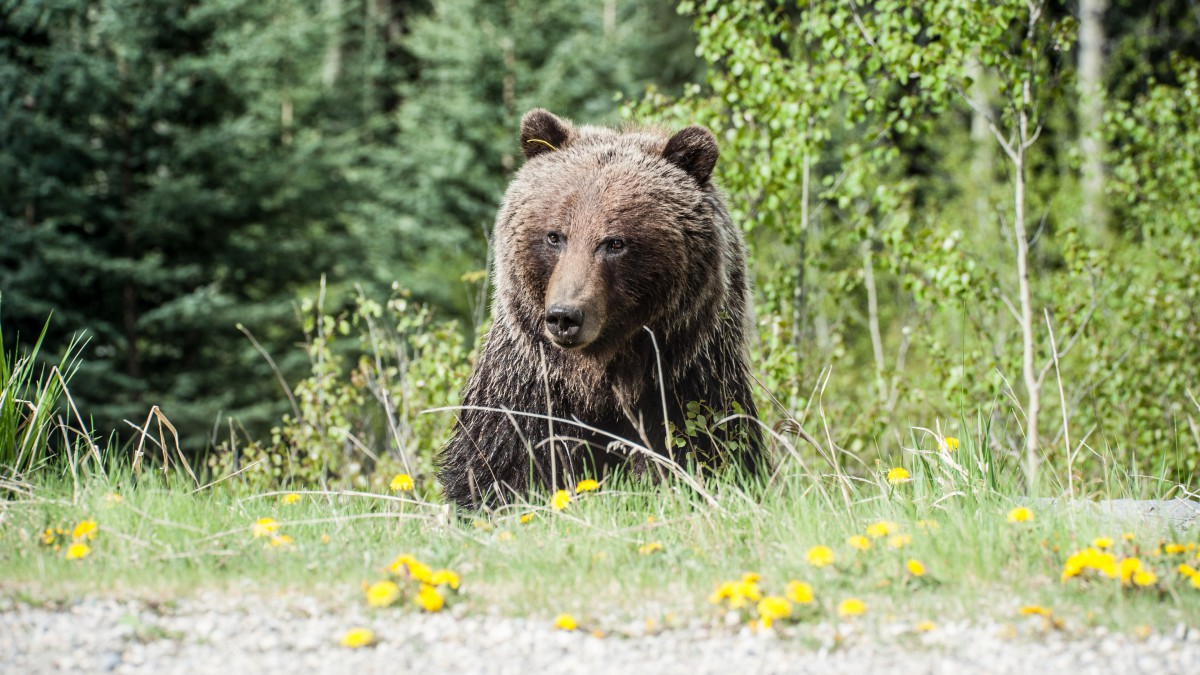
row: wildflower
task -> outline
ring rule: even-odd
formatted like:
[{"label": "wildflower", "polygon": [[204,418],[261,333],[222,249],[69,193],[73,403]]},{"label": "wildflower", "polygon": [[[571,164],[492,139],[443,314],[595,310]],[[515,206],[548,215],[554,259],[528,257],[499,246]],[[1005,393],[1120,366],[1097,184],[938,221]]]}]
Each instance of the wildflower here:
[{"label": "wildflower", "polygon": [[265,517],[257,520],[251,527],[254,538],[264,537],[272,535],[282,526],[274,518]]},{"label": "wildflower", "polygon": [[289,547],[294,545],[294,541],[293,538],[287,535],[277,535],[272,537],[269,543],[271,547]]},{"label": "wildflower", "polygon": [[1091,544],[1094,548],[1101,549],[1110,548],[1114,543],[1112,537],[1098,537],[1093,540]]},{"label": "wildflower", "polygon": [[912,575],[916,577],[924,576],[926,572],[926,568],[921,561],[914,559],[909,559],[906,563],[907,570]]},{"label": "wildflower", "polygon": [[412,492],[415,486],[413,478],[409,475],[404,473],[399,473],[394,476],[390,482],[389,489],[394,492]]},{"label": "wildflower", "polygon": [[778,619],[786,618],[790,616],[792,611],[791,603],[786,599],[778,596],[768,596],[761,599],[758,603],[756,609],[762,621],[763,628],[770,628],[773,620]]},{"label": "wildflower", "polygon": [[571,501],[571,495],[565,490],[559,490],[552,496],[551,505],[554,510],[559,511],[566,509]]},{"label": "wildflower", "polygon": [[880,521],[870,525],[866,529],[866,533],[872,538],[878,539],[888,535],[897,530],[898,526],[894,523],[889,521]]},{"label": "wildflower", "polygon": [[959,439],[952,437],[944,437],[944,442],[948,451],[953,452],[959,448],[960,444]]},{"label": "wildflower", "polygon": [[909,534],[897,534],[889,538],[887,543],[889,547],[896,549],[902,548],[910,544],[912,540],[912,536]]},{"label": "wildflower", "polygon": [[443,608],[445,603],[444,599],[438,591],[432,586],[426,583],[422,583],[418,592],[414,599],[415,603],[424,610],[431,613],[438,612]]},{"label": "wildflower", "polygon": [[81,559],[89,555],[91,551],[90,547],[84,543],[76,541],[69,546],[65,555],[66,560],[72,560]]},{"label": "wildflower", "polygon": [[639,547],[638,550],[639,554],[644,555],[651,555],[657,552],[662,552],[664,549],[664,545],[656,541],[654,542],[650,542]]},{"label": "wildflower", "polygon": [[283,504],[292,505],[298,503],[301,499],[300,495],[296,493],[288,493],[282,497]]},{"label": "wildflower", "polygon": [[331,542],[331,537],[328,533],[323,533],[320,538],[320,542],[323,544],[327,544]]},{"label": "wildflower", "polygon": [[570,614],[563,613],[558,615],[557,615],[554,621],[554,627],[557,629],[567,631],[573,631],[577,629],[578,625],[574,617]]},{"label": "wildflower", "polygon": [[1126,532],[1122,534],[1122,540],[1129,542],[1135,539],[1134,533],[1130,532]]},{"label": "wildflower", "polygon": [[837,610],[838,615],[844,617],[850,617],[862,615],[867,611],[867,607],[863,601],[857,598],[849,598],[839,603]]},{"label": "wildflower", "polygon": [[1197,575],[1197,570],[1192,566],[1185,563],[1181,563],[1177,569],[1179,573],[1186,577],[1191,578]]},{"label": "wildflower", "polygon": [[812,604],[814,600],[813,587],[807,583],[793,580],[788,583],[785,590],[785,594],[786,598],[797,604]]},{"label": "wildflower", "polygon": [[55,532],[53,528],[48,528],[44,530],[41,536],[41,540],[42,544],[49,546],[55,543],[56,537]]},{"label": "wildflower", "polygon": [[850,536],[846,541],[848,545],[857,550],[865,551],[871,548],[871,542],[867,537],[860,535]]},{"label": "wildflower", "polygon": [[934,622],[926,620],[918,623],[914,627],[914,631],[921,633],[929,632],[935,629],[936,625]]},{"label": "wildflower", "polygon": [[71,537],[75,540],[80,540],[85,539],[90,540],[94,538],[98,529],[98,524],[93,520],[83,520],[74,529]]},{"label": "wildflower", "polygon": [[407,576],[412,579],[426,583],[430,583],[432,576],[432,570],[426,565],[418,561],[411,554],[400,554],[389,566],[389,571],[394,574]]},{"label": "wildflower", "polygon": [[452,589],[457,590],[460,585],[460,577],[453,571],[446,569],[440,569],[432,573],[428,582],[430,586],[439,586],[444,585],[448,586]]},{"label": "wildflower", "polygon": [[746,583],[757,584],[761,579],[761,575],[757,574],[759,573],[752,572],[743,573],[742,582]]},{"label": "wildflower", "polygon": [[340,641],[340,645],[350,648],[358,648],[372,644],[375,638],[373,631],[369,629],[361,627],[357,627],[351,629],[344,634]]},{"label": "wildflower", "polygon": [[373,607],[387,607],[394,603],[400,596],[400,589],[397,584],[389,580],[381,580],[369,586],[366,592],[368,606]]},{"label": "wildflower", "polygon": [[1127,558],[1120,561],[1117,567],[1118,576],[1123,584],[1129,584],[1136,573],[1143,571],[1143,567],[1141,561],[1136,558]]},{"label": "wildflower", "polygon": [[[1071,555],[1064,564],[1061,580],[1064,582],[1068,579],[1079,575],[1089,569],[1094,570],[1110,578],[1116,578],[1120,575],[1115,558],[1111,553],[1104,553],[1097,549],[1090,547],[1082,551],[1077,552]],[[1134,563],[1126,562],[1125,565],[1141,564],[1135,559],[1128,559],[1135,561]]]},{"label": "wildflower", "polygon": [[750,602],[758,602],[761,598],[761,592],[756,581],[729,581],[721,583],[708,600],[714,604],[719,604],[724,600],[728,600],[730,608],[737,609],[745,606]]},{"label": "wildflower", "polygon": [[1011,510],[1010,510],[1007,516],[1007,522],[1012,523],[1019,523],[1033,520],[1034,514],[1032,510],[1027,507],[1017,507]]},{"label": "wildflower", "polygon": [[103,496],[103,499],[106,505],[111,506],[123,502],[124,500],[123,496],[117,493],[108,493]]},{"label": "wildflower", "polygon": [[1192,587],[1200,590],[1200,574],[1195,574],[1190,577],[1189,582]]},{"label": "wildflower", "polygon": [[907,481],[910,477],[910,473],[905,469],[901,467],[896,467],[889,470],[886,475],[886,479],[890,484],[894,484]]},{"label": "wildflower", "polygon": [[1022,615],[1037,615],[1047,617],[1051,616],[1053,612],[1051,609],[1037,605],[1028,605],[1020,608],[1019,613]]},{"label": "wildflower", "polygon": [[1175,543],[1168,543],[1163,546],[1163,551],[1167,554],[1173,555],[1174,554],[1181,554],[1187,552],[1188,548],[1184,545]]},{"label": "wildflower", "polygon": [[826,546],[819,545],[810,548],[806,554],[807,561],[814,567],[823,567],[834,562],[835,557],[832,549]]},{"label": "wildflower", "polygon": [[576,484],[575,490],[577,494],[598,490],[600,486],[596,480],[590,479],[584,479]]},{"label": "wildflower", "polygon": [[1134,573],[1132,578],[1133,584],[1139,587],[1144,587],[1151,586],[1157,583],[1158,579],[1156,573],[1148,569],[1143,569]]}]

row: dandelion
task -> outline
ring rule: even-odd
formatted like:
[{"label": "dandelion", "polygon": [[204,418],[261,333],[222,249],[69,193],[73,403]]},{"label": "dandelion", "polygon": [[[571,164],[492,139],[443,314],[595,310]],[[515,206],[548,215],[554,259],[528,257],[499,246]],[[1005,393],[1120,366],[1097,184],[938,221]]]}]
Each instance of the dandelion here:
[{"label": "dandelion", "polygon": [[952,437],[944,437],[944,442],[948,451],[953,452],[959,448],[960,444],[959,439]]},{"label": "dandelion", "polygon": [[880,521],[870,525],[866,529],[866,533],[872,538],[876,539],[884,537],[896,531],[898,527],[895,523],[888,521]]},{"label": "dandelion", "polygon": [[926,620],[918,623],[914,626],[914,631],[920,633],[930,632],[936,628],[936,624],[934,622]]},{"label": "dandelion", "polygon": [[639,554],[644,555],[651,555],[657,552],[662,552],[664,549],[664,545],[656,541],[654,542],[650,542],[639,547],[638,550]]},{"label": "dandelion", "polygon": [[870,549],[871,543],[867,537],[860,535],[856,535],[848,538],[846,541],[849,546],[860,551],[865,551]]},{"label": "dandelion", "polygon": [[1019,523],[1031,521],[1034,517],[1033,511],[1027,507],[1016,507],[1009,511],[1007,518],[1007,522],[1012,523]]},{"label": "dandelion", "polygon": [[857,598],[849,598],[840,602],[837,608],[838,615],[842,617],[852,617],[864,614],[867,610],[865,603],[861,600]]},{"label": "dandelion", "polygon": [[48,546],[54,544],[56,539],[56,535],[53,527],[45,529],[40,538],[42,544]]},{"label": "dandelion", "polygon": [[93,520],[83,520],[74,529],[71,537],[75,540],[81,540],[85,539],[90,540],[94,538],[98,529],[98,524]]},{"label": "dandelion", "polygon": [[287,505],[292,505],[297,503],[301,500],[301,496],[296,493],[288,493],[282,497],[282,502]]},{"label": "dandelion", "polygon": [[272,536],[282,525],[273,518],[265,517],[257,520],[251,527],[254,538]]},{"label": "dandelion", "polygon": [[894,467],[887,472],[886,479],[890,484],[895,484],[909,480],[910,474],[907,470],[901,467]]},{"label": "dandelion", "polygon": [[834,562],[835,558],[833,551],[828,546],[819,545],[810,548],[806,554],[806,558],[809,564],[815,567],[824,567]]},{"label": "dandelion", "polygon": [[565,510],[571,501],[571,495],[565,490],[559,490],[552,496],[551,505],[554,510],[559,511]]},{"label": "dandelion", "polygon": [[570,631],[575,631],[578,627],[576,619],[571,614],[561,613],[556,616],[554,622],[554,627],[559,630]]},{"label": "dandelion", "polygon": [[[747,581],[745,577],[742,581],[728,581],[721,583],[710,597],[709,602],[715,604],[719,604],[723,601],[727,600],[731,608],[736,609],[741,608],[752,602],[758,602],[762,596],[756,580]],[[756,579],[757,575],[752,576]],[[748,579],[751,575],[747,575]]]},{"label": "dandelion", "polygon": [[1101,549],[1110,548],[1114,542],[1111,537],[1097,537],[1090,543],[1094,548]]},{"label": "dandelion", "polygon": [[460,585],[460,577],[453,571],[446,569],[439,569],[430,575],[429,585],[435,586],[440,586],[444,585],[448,586],[452,589],[457,590]]},{"label": "dandelion", "polygon": [[1120,561],[1117,567],[1117,575],[1123,584],[1127,584],[1131,583],[1133,576],[1137,573],[1143,571],[1143,567],[1141,561],[1136,558],[1127,558]]},{"label": "dandelion", "polygon": [[440,611],[445,606],[445,601],[441,594],[432,586],[426,583],[422,583],[418,592],[413,601],[425,611],[432,613]]},{"label": "dandelion", "polygon": [[1189,580],[1190,585],[1194,588],[1200,590],[1200,574],[1196,574],[1191,576]]},{"label": "dandelion", "polygon": [[327,544],[331,542],[331,537],[328,533],[323,533],[320,538],[320,542],[323,544]]},{"label": "dandelion", "polygon": [[797,604],[811,604],[814,600],[814,595],[812,586],[805,582],[797,581],[793,580],[788,583],[785,589],[785,595],[787,599]]},{"label": "dandelion", "polygon": [[1172,543],[1168,543],[1163,546],[1163,550],[1165,553],[1170,555],[1186,553],[1188,551],[1188,547],[1182,544]]},{"label": "dandelion", "polygon": [[1019,614],[1024,615],[1035,615],[1047,617],[1051,616],[1053,612],[1051,609],[1038,605],[1028,605],[1020,608]]},{"label": "dandelion", "polygon": [[376,608],[389,606],[395,602],[400,596],[401,592],[399,586],[395,583],[389,580],[383,580],[370,585],[367,589],[366,593],[368,606]]},{"label": "dandelion", "polygon": [[357,627],[349,630],[344,634],[340,641],[340,645],[353,649],[367,646],[373,643],[375,639],[374,633],[369,629],[361,627]]},{"label": "dandelion", "polygon": [[768,596],[761,599],[758,603],[756,609],[762,621],[763,628],[770,628],[772,623],[776,619],[780,619],[790,617],[792,610],[791,604],[787,599],[777,596]]},{"label": "dandelion", "polygon": [[409,475],[404,473],[399,473],[392,478],[389,484],[389,489],[394,492],[409,492],[413,491],[415,486],[413,478]]},{"label": "dandelion", "polygon": [[598,490],[600,485],[596,480],[590,479],[585,479],[578,482],[575,490],[577,494]]},{"label": "dandelion", "polygon": [[1134,585],[1140,587],[1147,587],[1156,584],[1158,580],[1156,573],[1148,569],[1143,569],[1134,573],[1132,580]]},{"label": "dandelion", "polygon": [[742,582],[747,583],[757,584],[761,580],[761,576],[757,573],[753,572],[745,572],[742,578]]},{"label": "dandelion", "polygon": [[90,547],[86,544],[78,541],[71,544],[66,551],[65,558],[68,560],[74,560],[81,559],[89,555],[91,551]]},{"label": "dandelion", "polygon": [[1132,542],[1135,538],[1134,533],[1130,532],[1126,532],[1122,534],[1122,540],[1128,542]]},{"label": "dandelion", "polygon": [[909,559],[906,563],[906,568],[911,575],[915,577],[921,577],[925,575],[926,569],[924,565],[921,561],[914,559]]},{"label": "dandelion", "polygon": [[294,542],[293,538],[287,535],[277,535],[271,537],[269,544],[272,547],[289,547],[294,545]]},{"label": "dandelion", "polygon": [[531,513],[525,513],[520,516],[520,522],[523,524],[527,524],[532,521],[535,517],[535,513],[529,512]]},{"label": "dandelion", "polygon": [[[1070,578],[1075,577],[1090,569],[1111,578],[1117,578],[1120,574],[1115,558],[1111,553],[1104,553],[1097,549],[1090,547],[1082,551],[1077,552],[1071,555],[1064,564],[1061,581],[1065,583]],[[1140,567],[1140,562],[1135,559],[1128,559],[1135,561]],[[1126,565],[1133,565],[1134,563],[1125,562]]]},{"label": "dandelion", "polygon": [[1180,574],[1186,577],[1191,578],[1197,575],[1197,569],[1186,563],[1181,563],[1177,569]]},{"label": "dandelion", "polygon": [[912,536],[909,534],[898,534],[888,538],[887,545],[892,548],[897,549],[902,548],[910,544],[912,540]]}]

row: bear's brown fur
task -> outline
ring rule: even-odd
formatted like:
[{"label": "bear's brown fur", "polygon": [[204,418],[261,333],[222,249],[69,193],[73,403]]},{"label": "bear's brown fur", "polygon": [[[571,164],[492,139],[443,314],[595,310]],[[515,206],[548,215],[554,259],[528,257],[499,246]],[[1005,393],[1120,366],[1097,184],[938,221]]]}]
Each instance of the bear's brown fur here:
[{"label": "bear's brown fur", "polygon": [[[645,447],[684,464],[715,466],[728,450],[753,471],[763,465],[761,441],[750,391],[747,355],[750,315],[744,244],[710,178],[719,150],[710,131],[694,125],[670,136],[654,128],[612,129],[574,125],[537,108],[524,115],[520,134],[526,161],[507,190],[495,224],[494,321],[467,386],[455,433],[439,459],[439,476],[448,499],[467,507],[510,501],[536,486],[560,488],[632,459],[639,466],[632,444]],[[686,436],[689,403],[693,418],[699,410],[709,424],[735,410],[745,414],[710,430]],[[680,448],[667,448],[667,433],[687,440]]]}]

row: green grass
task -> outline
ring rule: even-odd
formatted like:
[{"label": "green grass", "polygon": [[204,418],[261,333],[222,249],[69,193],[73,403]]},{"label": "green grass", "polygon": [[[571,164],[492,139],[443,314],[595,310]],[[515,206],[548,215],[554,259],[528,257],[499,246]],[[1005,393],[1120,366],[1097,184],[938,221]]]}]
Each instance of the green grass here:
[{"label": "green grass", "polygon": [[[253,493],[234,478],[198,491],[190,478],[144,471],[136,481],[130,471],[112,467],[104,474],[77,470],[74,478],[41,479],[26,496],[15,492],[0,503],[0,592],[25,599],[55,601],[85,594],[171,598],[202,590],[312,593],[335,603],[363,603],[362,584],[384,578],[384,569],[399,553],[410,553],[432,566],[452,568],[463,577],[462,594],[452,602],[470,612],[499,607],[506,614],[546,617],[562,611],[599,621],[672,617],[722,622],[724,612],[707,601],[718,582],[758,572],[764,592],[779,594],[790,579],[812,583],[818,604],[806,621],[830,618],[838,601],[857,596],[868,603],[867,626],[882,621],[940,622],[989,616],[1015,621],[1021,605],[1046,605],[1069,627],[1098,624],[1125,631],[1145,624],[1165,630],[1180,622],[1200,626],[1200,593],[1174,570],[1185,556],[1152,555],[1160,541],[1196,542],[1196,534],[1179,535],[1141,526],[1130,543],[1121,540],[1126,528],[1066,510],[1038,510],[1032,523],[1009,524],[1005,514],[1019,501],[1012,472],[989,471],[977,446],[966,439],[954,456],[965,473],[961,475],[931,450],[913,456],[910,482],[892,486],[883,481],[812,475],[786,460],[769,487],[742,491],[733,482],[707,481],[700,492],[678,482],[619,481],[578,497],[561,513],[551,510],[545,497],[474,520],[457,518],[440,501],[363,492],[301,491],[299,503],[285,504],[282,493]],[[1064,559],[1100,535],[1112,537],[1121,555],[1138,554],[1161,578],[1156,589],[1132,589],[1110,579],[1059,581]],[[39,542],[45,528],[69,530],[86,518],[101,526],[87,558],[64,560],[65,540],[58,549]],[[878,520],[894,521],[913,540],[898,551],[879,538],[868,552],[855,552],[845,541]],[[295,546],[275,548],[251,535],[251,523],[262,517],[276,518]],[[818,543],[833,547],[838,562],[820,570],[806,563],[805,552]],[[917,580],[904,571],[909,558],[923,561],[928,575]],[[652,541],[662,543],[662,552],[643,556],[637,548]],[[1108,490],[1130,495],[1133,486],[1109,485]],[[935,519],[937,529],[917,525]]]}]

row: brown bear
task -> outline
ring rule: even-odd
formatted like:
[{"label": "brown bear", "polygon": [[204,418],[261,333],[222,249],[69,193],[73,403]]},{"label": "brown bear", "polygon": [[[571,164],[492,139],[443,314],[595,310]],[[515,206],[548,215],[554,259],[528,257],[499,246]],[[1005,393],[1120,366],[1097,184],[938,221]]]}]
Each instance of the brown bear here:
[{"label": "brown bear", "polygon": [[613,129],[575,125],[543,109],[533,109],[522,120],[520,140],[526,160],[505,194],[494,228],[494,320],[465,391],[454,434],[439,458],[439,477],[448,499],[466,508],[506,503],[535,487],[559,489],[625,464],[637,471],[667,463],[646,455],[648,450],[686,470],[717,467],[732,458],[756,474],[764,465],[762,442],[750,389],[747,348],[751,317],[744,242],[710,178],[719,153],[715,137],[704,127],[690,126],[672,136],[652,128]]}]

